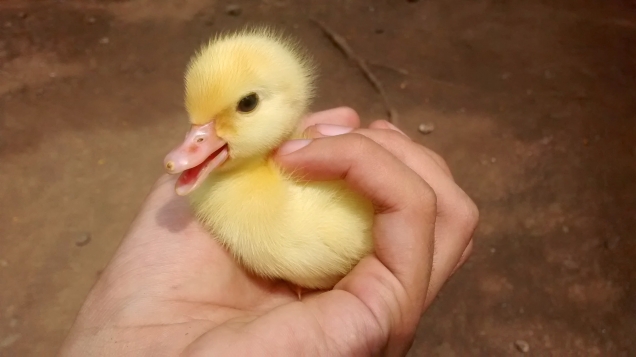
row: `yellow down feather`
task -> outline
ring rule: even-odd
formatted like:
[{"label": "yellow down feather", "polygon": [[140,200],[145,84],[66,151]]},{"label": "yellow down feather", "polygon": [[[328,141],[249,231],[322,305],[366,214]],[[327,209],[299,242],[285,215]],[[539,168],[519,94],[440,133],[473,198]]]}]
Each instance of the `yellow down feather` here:
[{"label": "yellow down feather", "polygon": [[[285,280],[305,288],[327,290],[352,269],[362,257],[372,252],[373,245],[371,231],[373,208],[369,201],[348,189],[341,181],[317,182],[302,182],[283,172],[271,159],[272,152],[284,141],[292,137],[312,98],[313,92],[314,66],[310,58],[297,43],[268,28],[248,29],[215,37],[193,57],[186,73],[186,108],[193,124],[204,124],[214,120],[218,136],[229,144],[229,160],[211,173],[202,185],[190,194],[190,201],[198,218],[244,267],[259,276]],[[236,110],[237,102],[249,93],[257,93],[261,102],[252,113],[241,113]]]}]

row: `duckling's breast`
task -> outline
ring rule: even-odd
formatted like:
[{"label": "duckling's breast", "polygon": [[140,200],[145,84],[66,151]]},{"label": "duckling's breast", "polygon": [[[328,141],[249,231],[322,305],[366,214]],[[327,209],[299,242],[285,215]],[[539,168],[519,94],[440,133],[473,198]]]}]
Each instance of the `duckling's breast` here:
[{"label": "duckling's breast", "polygon": [[350,191],[340,182],[322,182],[300,183],[289,179],[271,164],[259,167],[232,175],[219,176],[209,180],[199,189],[192,194],[192,203],[197,215],[223,245],[247,268],[261,276],[284,279],[309,288],[329,288],[351,269],[364,256],[372,251],[371,229],[373,208],[367,200]]}]

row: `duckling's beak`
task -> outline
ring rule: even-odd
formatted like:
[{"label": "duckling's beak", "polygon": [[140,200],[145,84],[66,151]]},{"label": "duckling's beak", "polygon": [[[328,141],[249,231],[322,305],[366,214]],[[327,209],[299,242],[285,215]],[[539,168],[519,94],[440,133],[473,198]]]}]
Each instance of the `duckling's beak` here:
[{"label": "duckling's beak", "polygon": [[164,165],[169,174],[181,174],[177,181],[175,189],[177,194],[183,196],[191,192],[199,186],[209,174],[213,170],[227,160],[228,156],[228,144],[217,136],[214,125],[214,121],[204,125],[192,125],[183,142],[166,156],[164,160]]}]

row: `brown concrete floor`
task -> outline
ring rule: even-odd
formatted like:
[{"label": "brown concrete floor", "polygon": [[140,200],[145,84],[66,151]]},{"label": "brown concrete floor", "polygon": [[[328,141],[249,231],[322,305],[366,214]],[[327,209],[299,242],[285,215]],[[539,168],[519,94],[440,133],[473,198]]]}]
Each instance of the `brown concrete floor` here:
[{"label": "brown concrete floor", "polygon": [[[321,91],[315,109],[351,105],[368,120],[382,117],[383,109],[375,92],[309,20],[310,16],[322,19],[348,38],[359,54],[371,60],[408,69],[408,77],[376,68],[402,117],[401,126],[412,136],[445,156],[460,183],[478,203],[482,216],[474,256],[450,283],[422,321],[411,356],[506,356],[520,354],[513,345],[517,339],[528,342],[531,356],[628,356],[636,349],[636,261],[636,4],[627,0],[588,0],[520,1],[494,0],[362,1],[239,1],[244,11],[238,18],[225,15],[226,2],[210,0],[47,1],[3,0],[0,4],[0,202],[0,356],[49,356],[55,353],[88,290],[113,253],[153,181],[162,173],[161,159],[182,134],[185,117],[182,102],[182,71],[193,50],[214,31],[236,27],[253,20],[280,24],[295,32],[313,51],[322,65]],[[436,131],[426,138],[416,132],[420,122],[435,122]],[[79,248],[75,241],[90,232],[91,243]]]}]

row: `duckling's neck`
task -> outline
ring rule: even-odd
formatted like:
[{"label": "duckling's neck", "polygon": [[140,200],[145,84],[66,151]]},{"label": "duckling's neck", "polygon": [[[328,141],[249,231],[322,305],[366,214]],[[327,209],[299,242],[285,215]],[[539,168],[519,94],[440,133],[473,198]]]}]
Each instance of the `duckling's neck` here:
[{"label": "duckling's neck", "polygon": [[256,170],[265,167],[269,166],[270,155],[265,156],[258,156],[246,159],[243,159],[239,162],[235,163],[229,162],[229,165],[216,173],[220,177],[228,177],[238,175],[244,175],[247,171]]},{"label": "duckling's neck", "polygon": [[207,188],[213,190],[227,188],[226,184],[230,183],[232,187],[243,187],[247,185],[265,190],[269,190],[273,189],[280,184],[280,179],[282,176],[277,166],[271,159],[271,155],[267,155],[242,160],[236,163],[232,163],[225,168],[217,172],[213,172],[206,181]]},{"label": "duckling's neck", "polygon": [[[204,182],[190,197],[195,206],[211,208],[222,210],[239,202],[260,202],[264,205],[259,204],[251,208],[260,212],[261,208],[265,210],[282,203],[280,197],[286,193],[284,176],[274,162],[268,156],[239,163],[235,166],[211,174]],[[210,202],[215,203],[210,206]]]},{"label": "duckling's neck", "polygon": [[[274,161],[272,157],[276,149],[273,149],[267,153],[248,158],[239,159],[234,162],[230,160],[220,167],[218,171],[213,171],[200,187],[191,196],[192,201],[201,203],[202,200],[211,199],[233,198],[240,197],[246,198],[246,191],[251,193],[250,199],[260,199],[264,202],[271,202],[272,195],[281,194],[285,191],[287,176]],[[283,140],[298,139],[306,139],[304,132],[292,132]]]}]

